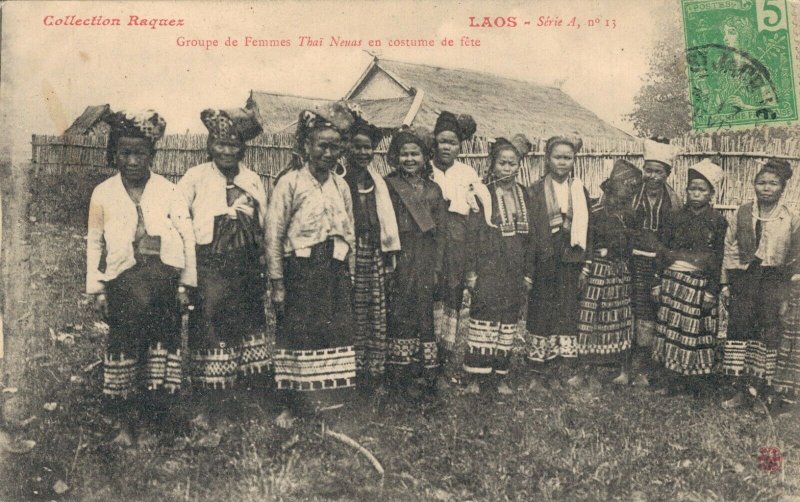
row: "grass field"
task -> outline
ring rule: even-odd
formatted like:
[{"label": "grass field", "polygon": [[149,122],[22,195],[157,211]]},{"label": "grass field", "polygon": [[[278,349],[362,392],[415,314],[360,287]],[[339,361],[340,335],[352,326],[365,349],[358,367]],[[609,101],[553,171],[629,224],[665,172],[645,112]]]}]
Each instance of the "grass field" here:
[{"label": "grass field", "polygon": [[[38,223],[28,228],[30,280],[6,286],[27,289],[28,302],[19,310],[31,334],[25,341],[25,378],[17,390],[0,394],[2,400],[25,398],[23,421],[4,425],[13,436],[37,442],[29,453],[0,453],[0,499],[159,500],[267,500],[328,499],[351,500],[579,500],[590,499],[649,500],[774,500],[800,497],[800,423],[795,416],[777,418],[773,430],[762,408],[723,412],[717,394],[706,399],[658,397],[652,390],[635,388],[616,389],[606,383],[601,390],[568,393],[528,392],[524,368],[512,377],[515,396],[449,394],[416,404],[390,398],[361,397],[336,416],[325,417],[325,426],[350,436],[373,453],[386,470],[383,481],[365,459],[346,446],[323,436],[320,421],[305,421],[287,433],[272,426],[276,411],[268,394],[245,400],[243,405],[220,430],[220,444],[203,448],[188,439],[165,437],[160,445],[127,452],[107,445],[113,429],[100,412],[101,367],[87,368],[102,357],[104,336],[82,295],[85,245],[82,229]],[[758,468],[759,447],[778,446],[785,457],[782,471],[767,473]]]}]

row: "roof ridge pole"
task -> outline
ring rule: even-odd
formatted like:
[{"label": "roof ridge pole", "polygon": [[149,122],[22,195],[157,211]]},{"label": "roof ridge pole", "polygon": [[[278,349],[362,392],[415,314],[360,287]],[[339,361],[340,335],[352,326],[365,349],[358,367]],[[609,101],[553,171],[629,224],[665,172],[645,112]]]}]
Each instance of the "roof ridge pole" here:
[{"label": "roof ridge pole", "polygon": [[422,104],[424,97],[424,90],[418,89],[415,94],[411,106],[403,120],[402,125],[410,126],[419,110]]}]

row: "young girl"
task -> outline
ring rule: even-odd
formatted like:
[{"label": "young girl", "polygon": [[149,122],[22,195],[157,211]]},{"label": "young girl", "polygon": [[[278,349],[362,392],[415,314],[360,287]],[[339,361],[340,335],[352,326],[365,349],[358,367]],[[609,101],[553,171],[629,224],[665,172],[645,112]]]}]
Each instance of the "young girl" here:
[{"label": "young girl", "polygon": [[[119,173],[95,187],[91,197],[88,222],[86,291],[93,296],[94,307],[105,315],[110,328],[105,357],[103,393],[109,410],[119,421],[119,433],[113,442],[127,447],[137,442],[138,415],[162,412],[181,388],[180,307],[188,305],[187,286],[196,286],[195,242],[187,205],[174,185],[163,177],[150,171],[155,151],[155,142],[163,136],[166,123],[156,112],[150,110],[140,113],[116,112],[103,119],[111,126],[108,142],[108,161]],[[106,264],[101,265],[103,253]]]},{"label": "young girl", "polygon": [[363,381],[371,383],[368,387],[381,388],[384,375],[387,350],[387,284],[395,253],[401,249],[396,218],[386,183],[372,163],[375,148],[382,138],[380,130],[359,117],[350,130],[347,171],[343,178],[348,182],[353,203],[353,212],[356,237],[354,293],[354,312],[358,329],[355,344],[358,370]]},{"label": "young girl", "polygon": [[[527,325],[528,359],[537,371],[544,372],[546,363],[554,362],[559,357],[573,362],[578,355],[577,342],[577,326],[579,314],[579,296],[587,277],[582,272],[582,266],[588,255],[589,227],[588,193],[579,179],[572,176],[576,155],[582,144],[581,140],[557,136],[547,140],[545,148],[546,175],[529,188],[532,234],[527,255],[526,277],[532,286],[529,294]],[[559,377],[550,366],[550,383],[553,388],[561,387]],[[565,367],[569,385],[579,385],[581,380]],[[535,376],[530,386],[537,387],[543,383]]]},{"label": "young girl", "polygon": [[470,308],[469,330],[466,342],[467,348],[463,365],[465,373],[472,377],[467,392],[479,394],[481,381],[493,375],[498,376],[497,391],[501,394],[513,393],[505,380],[510,368],[511,352],[518,326],[520,312],[529,284],[524,279],[525,259],[530,237],[530,203],[524,187],[515,181],[522,159],[532,147],[525,136],[517,135],[510,142],[504,138],[497,138],[490,153],[490,169],[486,182],[491,194],[491,206],[482,209],[489,214],[489,224],[478,218],[473,219],[479,223],[474,246],[470,249],[471,263],[468,268],[475,271],[477,275]]},{"label": "young girl", "polygon": [[439,364],[436,339],[434,333],[433,304],[434,293],[437,283],[441,279],[444,229],[443,224],[446,208],[441,189],[431,179],[431,171],[426,169],[431,151],[422,134],[410,129],[400,129],[393,136],[388,153],[389,164],[396,169],[386,179],[397,220],[402,250],[398,257],[389,304],[389,348],[387,373],[391,386],[409,390],[409,384],[416,380],[429,389],[434,382]]},{"label": "young girl", "polygon": [[702,389],[700,377],[710,375],[713,370],[717,328],[717,301],[727,221],[712,206],[723,178],[723,170],[708,159],[688,168],[687,202],[670,221],[664,232],[664,250],[660,259],[664,266],[659,287],[655,289],[654,296],[658,298],[657,323],[653,349],[653,359],[673,372],[674,377],[668,380],[667,393],[672,395],[683,389],[696,393]]},{"label": "young girl", "polygon": [[617,160],[608,179],[602,183],[603,197],[592,209],[592,257],[584,266],[584,273],[587,278],[587,286],[583,293],[578,324],[578,352],[580,360],[599,364],[610,363],[619,366],[621,370],[614,383],[622,385],[628,384],[628,375],[633,336],[633,317],[631,304],[632,284],[630,265],[631,240],[634,229],[631,202],[641,185],[642,173],[636,166],[624,160]]},{"label": "young girl", "polygon": [[448,203],[442,224],[443,256],[441,275],[436,294],[435,314],[440,359],[443,364],[439,387],[446,388],[460,373],[459,359],[463,348],[462,340],[457,340],[458,325],[465,289],[474,285],[474,276],[470,276],[471,270],[467,270],[468,259],[467,252],[472,245],[473,235],[470,230],[479,210],[475,194],[477,190],[485,194],[484,201],[488,202],[488,195],[476,171],[470,166],[457,160],[462,142],[472,137],[477,127],[472,117],[464,114],[457,115],[443,110],[437,119],[433,132],[435,145],[431,162],[432,179],[440,188],[444,198]]},{"label": "young girl", "polygon": [[[728,230],[725,241],[724,270],[727,276],[730,296],[728,338],[724,345],[723,373],[732,377],[736,392],[733,397],[723,403],[723,407],[732,408],[744,403],[747,385],[753,384],[761,395],[769,393],[776,366],[778,343],[781,334],[780,307],[789,296],[790,285],[800,281],[800,219],[780,202],[793,170],[787,160],[769,159],[756,175],[754,182],[756,201],[744,204],[737,209],[734,222]],[[723,288],[724,295],[729,293]]]}]

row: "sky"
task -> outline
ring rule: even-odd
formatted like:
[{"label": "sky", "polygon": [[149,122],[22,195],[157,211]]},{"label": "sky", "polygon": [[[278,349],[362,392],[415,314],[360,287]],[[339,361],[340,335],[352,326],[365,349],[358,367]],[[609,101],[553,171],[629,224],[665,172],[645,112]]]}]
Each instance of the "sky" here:
[{"label": "sky", "polygon": [[[215,2],[3,2],[0,101],[7,125],[5,141],[13,141],[13,151],[29,155],[30,134],[60,134],[89,105],[110,103],[114,109],[154,108],[168,120],[167,133],[204,132],[198,113],[204,108],[243,106],[251,89],[326,98],[342,97],[370,63],[369,49],[388,59],[487,72],[546,85],[560,85],[567,94],[606,121],[630,133],[633,128],[623,117],[633,109],[633,99],[648,68],[648,54],[663,30],[665,14],[679,9],[676,0],[597,0],[531,2],[409,1]],[[68,16],[120,18],[122,26],[46,26],[44,20]],[[183,19],[183,26],[127,26],[131,15],[144,19]],[[292,47],[243,47],[245,36],[263,39],[290,39]],[[436,47],[388,47],[389,39],[434,39]],[[486,16],[494,26],[497,18],[517,17],[517,27],[470,27],[471,15],[479,25]],[[177,39],[218,40],[219,46],[212,48],[178,46]],[[331,36],[363,40],[363,47],[329,47]],[[324,47],[299,47],[299,36],[323,37]],[[459,47],[462,35],[480,40],[480,47]],[[562,26],[537,26],[541,16],[562,20]],[[381,39],[382,48],[366,47],[367,39]],[[454,39],[455,47],[440,46],[443,37]],[[224,46],[228,36],[240,41],[237,47]],[[579,28],[566,26],[574,16]],[[590,27],[587,21],[599,19],[601,24]]]}]

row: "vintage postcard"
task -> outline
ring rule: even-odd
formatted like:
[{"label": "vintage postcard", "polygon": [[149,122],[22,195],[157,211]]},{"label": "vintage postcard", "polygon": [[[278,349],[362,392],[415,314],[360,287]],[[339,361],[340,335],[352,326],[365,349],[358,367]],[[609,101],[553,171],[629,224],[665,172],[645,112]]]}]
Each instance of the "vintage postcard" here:
[{"label": "vintage postcard", "polygon": [[10,1],[0,3],[0,500],[743,500],[800,498],[800,146],[800,2],[796,0],[452,0],[104,1]]}]

